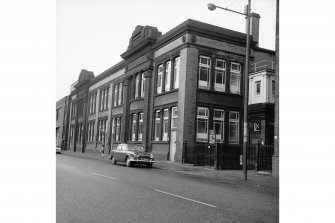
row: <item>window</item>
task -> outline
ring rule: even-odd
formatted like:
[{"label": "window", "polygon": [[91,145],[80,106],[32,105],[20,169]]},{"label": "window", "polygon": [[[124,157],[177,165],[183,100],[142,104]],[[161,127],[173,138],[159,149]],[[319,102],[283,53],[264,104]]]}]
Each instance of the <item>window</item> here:
[{"label": "window", "polygon": [[174,75],[173,82],[174,80],[173,85],[173,89],[178,89],[179,87],[179,82],[180,66],[180,58],[178,57],[174,59]]},{"label": "window", "polygon": [[140,83],[140,74],[137,74],[135,78],[135,99],[139,97],[139,93]]},{"label": "window", "polygon": [[82,139],[82,134],[83,130],[82,132],[83,128],[82,124],[78,124],[78,128],[77,126],[78,130],[78,134],[77,141],[79,141],[79,143]]},{"label": "window", "polygon": [[112,121],[111,134],[112,140],[115,140],[115,118],[110,121]]},{"label": "window", "polygon": [[165,65],[165,91],[170,91],[171,74],[171,61],[167,61]]},{"label": "window", "polygon": [[230,89],[231,93],[239,94],[240,93],[240,89],[241,71],[241,65],[237,63],[231,63],[230,75]]},{"label": "window", "polygon": [[141,86],[140,97],[143,97],[144,99],[145,85],[145,80],[144,73],[142,73],[141,76]]},{"label": "window", "polygon": [[131,141],[136,141],[137,127],[137,114],[133,114],[132,117],[132,130]]},{"label": "window", "polygon": [[56,110],[56,120],[58,120],[59,116],[59,112],[60,108],[59,108],[57,109]]},{"label": "window", "polygon": [[89,105],[89,114],[91,114],[95,113],[96,109],[96,94],[90,96]]},{"label": "window", "polygon": [[177,107],[172,107],[171,114],[172,112],[171,117],[171,128],[177,128],[178,126],[178,120],[177,111]]},{"label": "window", "polygon": [[215,79],[214,90],[223,92],[225,91],[225,87],[226,71],[226,64],[224,60],[217,59],[215,65]]},{"label": "window", "polygon": [[70,141],[73,141],[74,135],[74,126],[71,126],[70,131]]},{"label": "window", "polygon": [[118,103],[118,84],[115,84],[114,87],[114,107],[116,107]]},{"label": "window", "polygon": [[107,120],[102,120],[98,121],[98,141],[100,142],[104,141],[104,139],[106,135]]},{"label": "window", "polygon": [[196,137],[196,141],[203,142],[207,142],[208,140],[208,119],[209,113],[208,108],[198,107],[197,110],[197,128]]},{"label": "window", "polygon": [[259,95],[261,91],[261,81],[256,81],[255,84],[255,95]]},{"label": "window", "polygon": [[216,142],[219,142],[224,140],[224,117],[225,113],[224,110],[216,109],[214,109],[213,124],[216,138]]},{"label": "window", "polygon": [[274,96],[275,92],[275,80],[272,80],[272,93]]},{"label": "window", "polygon": [[229,143],[238,144],[239,142],[239,114],[240,113],[231,111],[230,113],[229,111]]},{"label": "window", "polygon": [[161,111],[156,111],[155,114],[155,128],[154,141],[158,141],[160,140],[161,126]]},{"label": "window", "polygon": [[122,84],[123,85],[122,83],[123,82],[119,83],[118,96],[118,105],[121,105],[122,103],[123,91],[122,87],[123,88]]},{"label": "window", "polygon": [[139,113],[139,117],[138,132],[138,141],[142,141],[143,131],[143,113]]},{"label": "window", "polygon": [[160,93],[162,93],[162,82],[163,78],[162,80],[163,76],[163,65],[159,65],[158,67],[157,82],[157,91],[158,95]]},{"label": "window", "polygon": [[169,127],[168,129],[169,115],[169,111],[168,109],[164,109],[163,112],[163,134],[162,139],[163,141],[167,141],[169,140],[168,133]]},{"label": "window", "polygon": [[209,57],[201,56],[200,55],[199,64],[199,80],[198,84],[199,88],[203,88],[208,89],[210,88],[210,78],[211,64],[211,60]]},{"label": "window", "polygon": [[87,140],[88,142],[92,142],[94,138],[94,122],[89,122],[87,125]]},{"label": "window", "polygon": [[76,107],[75,103],[72,103],[71,116],[72,119],[75,118],[76,111]]},{"label": "window", "polygon": [[109,88],[105,88],[107,89],[101,90],[100,95],[100,111],[102,111],[108,109],[108,100]]},{"label": "window", "polygon": [[121,117],[117,118],[116,119],[116,134],[115,141],[120,141],[121,127]]}]

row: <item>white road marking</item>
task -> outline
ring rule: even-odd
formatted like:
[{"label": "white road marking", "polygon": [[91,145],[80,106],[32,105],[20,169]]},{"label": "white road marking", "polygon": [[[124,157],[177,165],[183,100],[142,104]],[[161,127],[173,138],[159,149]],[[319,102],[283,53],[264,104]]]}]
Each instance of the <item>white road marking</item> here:
[{"label": "white road marking", "polygon": [[215,208],[216,208],[216,206],[202,202],[191,199],[184,197],[174,194],[163,191],[156,189],[154,189],[155,191],[166,194],[176,197],[190,201],[201,204]]},{"label": "white road marking", "polygon": [[62,165],[67,167],[70,168],[75,168],[73,166],[65,165],[67,164],[62,164]]},{"label": "white road marking", "polygon": [[91,174],[92,174],[103,177],[115,180],[116,178],[111,177],[103,175],[96,173],[92,172]]}]

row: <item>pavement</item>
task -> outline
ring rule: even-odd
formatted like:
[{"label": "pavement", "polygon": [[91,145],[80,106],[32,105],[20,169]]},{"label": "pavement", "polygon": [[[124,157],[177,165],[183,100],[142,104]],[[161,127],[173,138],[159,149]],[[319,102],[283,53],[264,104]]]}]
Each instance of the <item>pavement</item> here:
[{"label": "pavement", "polygon": [[[203,179],[221,181],[227,183],[243,184],[255,186],[261,188],[265,188],[270,189],[279,190],[279,177],[272,177],[271,173],[265,172],[257,172],[253,170],[248,170],[247,175],[247,179],[245,182],[244,179],[242,170],[219,170],[210,167],[196,166],[192,164],[187,164],[175,163],[168,161],[155,161],[153,168],[182,173],[187,175],[191,175],[203,178]],[[62,151],[62,155],[67,155],[80,157],[99,160],[103,162],[111,163],[108,158],[108,154],[104,154],[104,159],[101,158],[101,155],[97,150],[96,153],[89,152],[85,153],[69,151]]]}]

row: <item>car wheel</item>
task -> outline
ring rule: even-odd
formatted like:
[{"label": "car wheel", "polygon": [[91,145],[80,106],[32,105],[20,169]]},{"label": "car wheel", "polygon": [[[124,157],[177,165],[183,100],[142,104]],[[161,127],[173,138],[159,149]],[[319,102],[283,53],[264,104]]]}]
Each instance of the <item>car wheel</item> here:
[{"label": "car wheel", "polygon": [[145,165],[149,168],[150,168],[154,165],[152,163],[148,163]]},{"label": "car wheel", "polygon": [[129,156],[126,158],[126,166],[129,167],[131,166],[131,162]]},{"label": "car wheel", "polygon": [[113,155],[111,159],[111,160],[114,165],[118,162],[114,159]]}]

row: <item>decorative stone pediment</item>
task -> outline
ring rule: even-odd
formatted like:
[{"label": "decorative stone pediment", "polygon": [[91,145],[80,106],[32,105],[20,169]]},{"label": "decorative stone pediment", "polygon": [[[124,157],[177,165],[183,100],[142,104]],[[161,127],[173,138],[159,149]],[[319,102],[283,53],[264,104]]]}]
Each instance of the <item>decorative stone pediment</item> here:
[{"label": "decorative stone pediment", "polygon": [[84,69],[82,69],[79,75],[78,81],[76,85],[73,87],[78,88],[79,88],[79,87],[93,79],[95,77],[93,72],[92,71],[88,71]]},{"label": "decorative stone pediment", "polygon": [[156,41],[162,34],[156,27],[148,26],[143,26],[140,25],[136,26],[129,41],[129,45],[128,46],[127,51],[122,54],[121,57],[125,59],[142,49],[156,42]]}]

